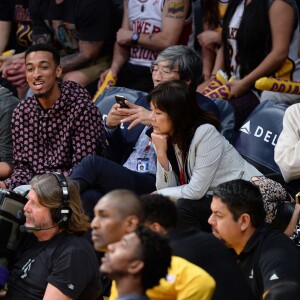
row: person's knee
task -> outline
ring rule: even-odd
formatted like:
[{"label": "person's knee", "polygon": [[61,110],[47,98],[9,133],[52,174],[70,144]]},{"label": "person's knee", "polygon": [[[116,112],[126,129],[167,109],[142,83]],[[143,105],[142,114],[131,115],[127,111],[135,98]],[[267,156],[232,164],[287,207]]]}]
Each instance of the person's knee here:
[{"label": "person's knee", "polygon": [[205,231],[210,232],[212,227],[208,223],[208,219],[211,213],[210,205],[211,201],[211,196],[206,196],[201,199],[197,200],[185,199],[178,199],[176,204],[178,213],[178,228],[188,228],[192,227],[195,228],[199,228]]},{"label": "person's knee", "polygon": [[83,158],[81,163],[84,165],[92,167],[95,167],[96,165],[101,163],[103,158],[100,156],[93,155],[89,155]]},{"label": "person's knee", "polygon": [[88,85],[89,81],[85,74],[77,70],[78,71],[67,72],[69,73],[64,74],[63,79],[63,81],[73,81],[79,84],[84,87],[87,85]]},{"label": "person's knee", "polygon": [[189,199],[180,198],[182,199],[178,199],[176,203],[177,209],[177,210],[181,212],[184,211],[189,211],[191,208],[189,204],[190,201],[193,201],[191,200],[187,200]]}]

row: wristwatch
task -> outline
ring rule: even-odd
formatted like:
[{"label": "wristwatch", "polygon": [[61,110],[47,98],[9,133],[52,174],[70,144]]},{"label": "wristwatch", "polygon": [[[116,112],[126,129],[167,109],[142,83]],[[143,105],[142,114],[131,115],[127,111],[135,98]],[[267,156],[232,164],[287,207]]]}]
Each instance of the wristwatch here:
[{"label": "wristwatch", "polygon": [[138,41],[140,34],[141,33],[135,32],[134,32],[131,37],[131,41],[133,45],[136,45]]}]

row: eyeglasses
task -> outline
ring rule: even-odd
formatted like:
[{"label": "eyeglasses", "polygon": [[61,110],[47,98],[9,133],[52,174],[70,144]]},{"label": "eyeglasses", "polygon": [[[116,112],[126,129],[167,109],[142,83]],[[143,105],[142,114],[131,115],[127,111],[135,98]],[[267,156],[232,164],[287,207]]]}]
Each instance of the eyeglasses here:
[{"label": "eyeglasses", "polygon": [[170,68],[166,66],[164,66],[160,68],[155,64],[152,64],[150,67],[150,72],[154,74],[155,74],[159,73],[161,77],[166,77],[173,73],[179,73],[179,71],[174,70],[170,70]]}]

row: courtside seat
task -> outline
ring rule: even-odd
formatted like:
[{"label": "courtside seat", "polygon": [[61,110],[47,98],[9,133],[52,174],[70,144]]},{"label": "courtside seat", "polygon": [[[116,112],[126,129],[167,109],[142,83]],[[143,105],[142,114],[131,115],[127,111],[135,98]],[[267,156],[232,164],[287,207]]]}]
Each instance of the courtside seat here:
[{"label": "courtside seat", "polygon": [[268,177],[280,183],[285,187],[289,194],[293,197],[300,191],[300,178],[289,183],[285,182],[279,168],[274,159],[274,150],[279,136],[282,130],[283,126],[282,124],[285,111],[288,105],[283,103],[279,103],[273,100],[267,100],[258,105],[255,110],[251,113],[242,126],[239,131],[233,145],[241,155],[261,172]]}]

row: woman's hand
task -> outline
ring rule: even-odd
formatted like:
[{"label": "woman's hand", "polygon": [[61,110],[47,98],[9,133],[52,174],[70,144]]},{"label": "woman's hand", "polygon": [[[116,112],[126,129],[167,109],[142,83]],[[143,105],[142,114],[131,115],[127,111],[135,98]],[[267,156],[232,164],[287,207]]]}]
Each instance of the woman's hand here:
[{"label": "woman's hand", "polygon": [[101,73],[99,78],[97,86],[98,88],[102,85],[105,80],[105,78],[110,71],[112,72],[112,76],[115,78],[117,78],[117,74],[116,71],[111,68],[110,68],[108,69],[107,69]]},{"label": "woman's hand", "polygon": [[155,147],[157,158],[158,162],[160,163],[164,170],[168,172],[169,170],[169,161],[167,155],[168,140],[169,136],[165,134],[159,134],[154,132],[151,134],[151,138],[153,143]]},{"label": "woman's hand", "polygon": [[154,132],[151,135],[152,141],[155,147],[157,155],[160,154],[166,153],[167,151],[167,143],[169,136],[165,134],[158,134]]},{"label": "woman's hand", "polygon": [[206,30],[201,33],[197,35],[197,38],[198,42],[201,46],[202,47],[210,47],[212,48],[221,43],[221,34],[215,31],[211,30]]},{"label": "woman's hand", "polygon": [[230,94],[229,99],[234,98],[241,96],[247,92],[251,87],[251,85],[246,82],[242,79],[243,80],[233,80],[233,81],[228,83],[230,86]]}]

